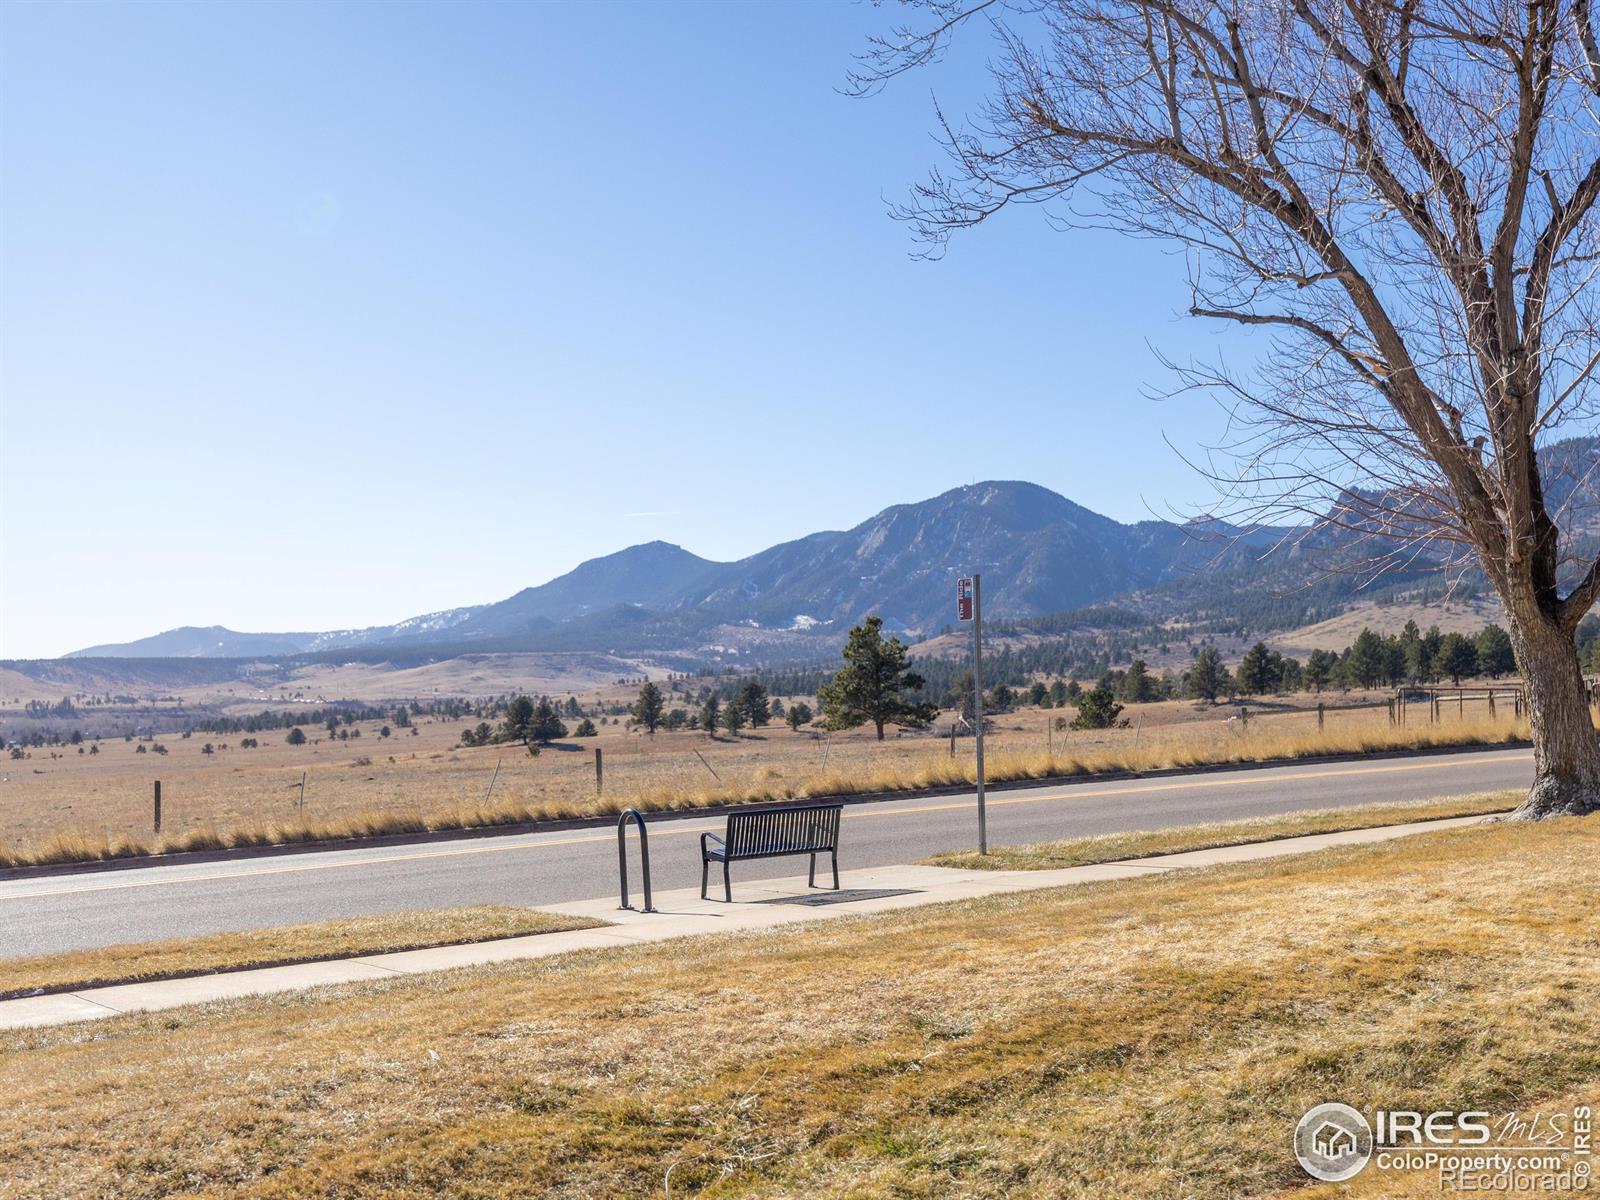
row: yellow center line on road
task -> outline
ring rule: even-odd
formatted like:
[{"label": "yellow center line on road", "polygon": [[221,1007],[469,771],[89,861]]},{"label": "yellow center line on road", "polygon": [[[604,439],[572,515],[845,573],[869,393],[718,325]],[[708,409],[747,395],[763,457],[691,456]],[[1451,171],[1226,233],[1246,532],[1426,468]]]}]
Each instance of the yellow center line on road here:
[{"label": "yellow center line on road", "polygon": [[[613,840],[615,832],[610,831],[525,842],[446,847],[398,854],[295,863],[255,869],[232,869],[162,878],[105,880],[78,886],[65,886],[0,895],[0,901],[211,881],[366,866],[493,853],[505,853]],[[1087,799],[1249,785],[1276,784],[1364,775],[1458,768],[1481,765],[1482,757],[1476,755],[1437,760],[1300,771],[1287,774],[1270,770],[1212,779],[1185,779],[1164,783],[1134,784],[1116,787],[1078,784],[1063,790],[1010,795],[1002,793],[985,797],[989,806],[1033,804],[1072,798]],[[976,808],[975,797],[940,803],[911,805],[892,801],[876,811],[846,810],[843,815],[848,820],[876,819]],[[705,817],[701,823],[652,830],[652,837],[692,836],[720,824],[720,817]],[[1496,761],[1508,761],[1511,756],[1497,757]],[[1516,757],[1531,757],[1531,750]]]}]

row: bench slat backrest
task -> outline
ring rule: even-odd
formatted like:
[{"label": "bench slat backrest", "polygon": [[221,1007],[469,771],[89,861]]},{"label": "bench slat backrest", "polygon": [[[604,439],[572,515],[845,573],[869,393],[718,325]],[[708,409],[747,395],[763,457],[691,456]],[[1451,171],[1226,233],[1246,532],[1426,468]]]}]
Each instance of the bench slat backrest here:
[{"label": "bench slat backrest", "polygon": [[726,845],[731,856],[737,857],[832,848],[837,845],[841,808],[836,805],[813,805],[728,814]]}]

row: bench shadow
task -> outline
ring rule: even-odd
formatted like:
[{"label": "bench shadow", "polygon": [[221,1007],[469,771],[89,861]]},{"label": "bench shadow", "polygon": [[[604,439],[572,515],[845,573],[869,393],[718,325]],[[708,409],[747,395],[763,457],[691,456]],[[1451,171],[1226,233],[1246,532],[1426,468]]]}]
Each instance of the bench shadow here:
[{"label": "bench shadow", "polygon": [[909,888],[887,889],[858,888],[854,889],[826,890],[811,894],[773,897],[748,902],[754,904],[784,904],[808,906],[822,906],[913,894],[917,894],[922,890]]}]

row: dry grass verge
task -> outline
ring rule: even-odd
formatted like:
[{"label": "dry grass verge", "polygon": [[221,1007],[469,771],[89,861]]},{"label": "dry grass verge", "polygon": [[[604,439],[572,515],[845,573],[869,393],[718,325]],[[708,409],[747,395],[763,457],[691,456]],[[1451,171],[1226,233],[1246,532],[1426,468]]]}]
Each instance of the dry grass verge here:
[{"label": "dry grass verge", "polygon": [[[736,786],[662,787],[621,790],[603,797],[580,796],[569,800],[513,800],[432,810],[376,811],[222,828],[202,827],[154,840],[67,828],[35,847],[0,847],[0,867],[94,862],[165,853],[472,829],[619,814],[627,806],[650,812],[672,812],[727,805],[968,785],[975,781],[970,752],[951,758],[931,746],[927,753],[912,759],[786,777],[773,770]],[[1212,726],[1136,744],[1080,751],[997,752],[988,759],[987,779],[997,782],[1148,772],[1211,765],[1283,762],[1333,755],[1477,746],[1494,747],[1527,740],[1526,722],[1472,720],[1434,726],[1391,727],[1379,716],[1368,724],[1327,730],[1274,730],[1264,720],[1244,731],[1219,736]]]},{"label": "dry grass verge", "polygon": [[0,961],[0,998],[113,984],[168,979],[217,972],[499,939],[599,926],[606,922],[516,907],[487,905],[409,912],[118,946]]},{"label": "dry grass verge", "polygon": [[935,906],[808,927],[623,948],[0,1036],[0,1190],[28,1196],[451,1197],[660,1196],[670,1169],[672,1196],[1238,1197],[1307,1184],[1288,1151],[1293,1122],[1312,1104],[1336,1098],[1364,1107],[1520,1109],[1600,1085],[1600,818],[1471,827],[1266,862]]},{"label": "dry grass verge", "polygon": [[1149,831],[1132,831],[1075,839],[992,848],[986,856],[970,850],[944,852],[922,861],[927,865],[959,869],[1002,870],[1050,870],[1310,835],[1474,815],[1510,812],[1521,803],[1524,793],[1507,791],[1443,799],[1299,811],[1275,816]]}]

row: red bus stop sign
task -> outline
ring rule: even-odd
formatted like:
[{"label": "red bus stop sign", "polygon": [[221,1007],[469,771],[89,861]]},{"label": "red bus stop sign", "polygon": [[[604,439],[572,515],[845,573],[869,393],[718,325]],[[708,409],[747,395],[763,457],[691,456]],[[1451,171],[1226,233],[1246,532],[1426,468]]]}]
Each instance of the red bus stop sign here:
[{"label": "red bus stop sign", "polygon": [[968,578],[959,578],[958,583],[958,620],[964,622],[973,620],[973,597],[972,580]]}]

